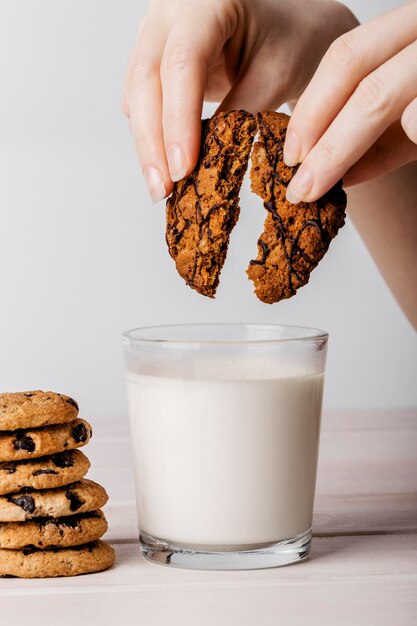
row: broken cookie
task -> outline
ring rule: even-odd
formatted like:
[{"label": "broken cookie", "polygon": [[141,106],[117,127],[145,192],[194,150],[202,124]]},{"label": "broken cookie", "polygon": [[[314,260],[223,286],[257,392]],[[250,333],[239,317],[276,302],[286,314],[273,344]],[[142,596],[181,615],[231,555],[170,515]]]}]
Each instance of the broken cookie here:
[{"label": "broken cookie", "polygon": [[202,146],[197,166],[191,174],[175,184],[175,188],[167,203],[167,221],[166,238],[170,254],[174,260],[178,272],[188,285],[205,296],[214,297],[219,282],[219,278],[226,256],[230,235],[239,217],[239,192],[246,169],[256,127],[255,117],[244,111],[233,111],[228,113],[218,113],[209,120],[203,121],[202,138]]},{"label": "broken cookie", "polygon": [[283,148],[289,117],[283,113],[267,112],[258,113],[256,120],[251,114],[244,111],[233,111],[228,113],[219,113],[203,123],[202,146],[197,166],[191,174],[175,184],[174,190],[167,202],[167,224],[166,237],[170,254],[175,261],[177,270],[188,285],[203,295],[214,298],[225,259],[231,232],[239,217],[239,194],[256,130],[258,128],[258,141],[254,144],[251,156],[252,164],[250,174],[252,191],[262,198],[267,214],[263,232],[258,240],[258,257],[250,262],[247,273],[254,284],[257,297],[265,303],[273,303],[292,296],[302,286],[308,282],[310,274],[327,251],[330,243],[345,222],[346,195],[340,181],[326,194],[315,202],[292,205],[286,199],[286,188],[298,167],[287,167],[283,160]]},{"label": "broken cookie", "polygon": [[258,254],[256,259],[251,261],[247,271],[249,278],[254,282],[256,296],[265,303],[272,303],[293,296],[299,288],[308,282],[311,271],[315,268],[326,252],[330,243],[344,223],[345,218],[346,196],[340,181],[327,193],[315,202],[291,204],[286,200],[286,188],[298,167],[287,167],[283,160],[283,149],[289,117],[283,113],[263,112],[257,115],[257,120],[259,135],[251,154],[252,165],[250,173],[252,191],[261,197],[268,213],[264,225],[264,230],[258,241]]}]

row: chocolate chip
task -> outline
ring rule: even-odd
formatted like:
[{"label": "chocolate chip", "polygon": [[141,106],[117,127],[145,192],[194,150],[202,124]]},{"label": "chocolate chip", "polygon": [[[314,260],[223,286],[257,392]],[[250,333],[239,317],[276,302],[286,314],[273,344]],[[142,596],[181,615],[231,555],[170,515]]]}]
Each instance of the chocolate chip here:
[{"label": "chocolate chip", "polygon": [[29,495],[22,495],[17,497],[8,497],[8,501],[16,505],[21,507],[25,512],[31,514],[35,509],[35,503],[33,497]]},{"label": "chocolate chip", "polygon": [[85,442],[88,438],[89,434],[87,429],[83,423],[79,423],[78,425],[74,427],[73,432],[73,437],[76,443]]},{"label": "chocolate chip", "polygon": [[65,468],[72,467],[74,464],[74,460],[71,452],[67,451],[69,452],[65,452],[51,455],[51,459],[55,465],[56,466],[60,468]]},{"label": "chocolate chip", "polygon": [[29,555],[37,551],[37,549],[33,544],[29,544],[25,546],[22,549],[24,556]]},{"label": "chocolate chip", "polygon": [[57,527],[60,535],[63,536],[63,530],[64,529],[60,528],[65,526],[74,529],[79,527],[79,523],[80,517],[86,517],[88,516],[78,515],[68,516],[57,518],[36,518],[32,520],[37,522],[40,528],[48,525],[52,524]]},{"label": "chocolate chip", "polygon": [[59,524],[74,529],[79,527],[79,517],[75,516],[69,516],[60,519]]},{"label": "chocolate chip", "polygon": [[13,462],[9,463],[0,464],[0,470],[5,471],[9,474],[15,473],[17,468],[16,463],[11,463]]},{"label": "chocolate chip", "polygon": [[16,438],[13,444],[15,450],[23,450],[29,452],[34,452],[36,447],[35,443],[31,437],[25,434],[20,431],[17,431],[15,436]]},{"label": "chocolate chip", "polygon": [[29,398],[34,396],[36,394],[32,393],[26,393],[22,395],[26,396],[25,397]]},{"label": "chocolate chip", "polygon": [[69,404],[78,410],[79,410],[79,407],[77,402],[71,398],[67,398],[66,401]]},{"label": "chocolate chip", "polygon": [[70,510],[72,511],[76,511],[86,502],[82,500],[75,494],[73,492],[67,491],[66,494],[65,494],[70,503]]},{"label": "chocolate chip", "polygon": [[37,476],[45,474],[55,474],[55,476],[58,472],[52,469],[42,469],[38,470],[33,473],[33,476]]}]

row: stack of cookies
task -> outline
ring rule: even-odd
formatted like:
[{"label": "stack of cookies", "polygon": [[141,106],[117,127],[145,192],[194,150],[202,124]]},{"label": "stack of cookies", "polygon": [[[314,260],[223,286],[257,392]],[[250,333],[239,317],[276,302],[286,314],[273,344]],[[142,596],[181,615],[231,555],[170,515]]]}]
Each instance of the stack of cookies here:
[{"label": "stack of cookies", "polygon": [[107,522],[100,508],[109,500],[105,489],[93,481],[84,478],[90,466],[89,460],[79,449],[88,443],[93,432],[88,421],[78,418],[78,404],[71,398],[54,392],[33,392],[0,394],[0,576],[14,576],[26,578],[75,575],[100,571],[110,567],[114,561],[114,550],[99,538],[107,531]]}]

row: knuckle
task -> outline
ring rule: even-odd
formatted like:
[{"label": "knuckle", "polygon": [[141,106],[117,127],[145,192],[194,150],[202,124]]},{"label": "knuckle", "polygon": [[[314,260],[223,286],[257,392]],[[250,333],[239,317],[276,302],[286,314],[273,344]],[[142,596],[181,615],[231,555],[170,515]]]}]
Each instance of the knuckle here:
[{"label": "knuckle", "polygon": [[166,48],[163,55],[161,65],[161,72],[165,75],[172,73],[183,73],[185,69],[189,66],[191,54],[189,47],[185,44],[175,44]]},{"label": "knuckle", "polygon": [[383,79],[378,73],[374,72],[363,79],[359,84],[353,95],[353,100],[355,105],[361,112],[381,116],[385,114],[390,109],[390,101],[389,92]]},{"label": "knuckle", "polygon": [[145,161],[147,156],[150,151],[146,136],[141,127],[135,126],[135,132],[133,136],[134,141],[134,145],[137,156],[142,165]]},{"label": "knuckle", "polygon": [[128,89],[140,87],[147,84],[156,70],[156,66],[153,59],[149,58],[145,56],[140,56],[133,65],[131,69],[127,84]]},{"label": "knuckle", "polygon": [[336,148],[333,143],[329,142],[329,139],[323,138],[320,142],[320,156],[323,161],[327,164],[334,164],[337,158],[337,152]]},{"label": "knuckle", "polygon": [[349,32],[348,34],[343,35],[337,39],[330,45],[328,53],[330,61],[334,65],[336,69],[345,72],[352,68],[357,66],[359,62],[358,47],[354,38]]},{"label": "knuckle", "polygon": [[122,114],[126,116],[128,119],[130,116],[130,110],[127,99],[125,93],[121,96],[120,106]]}]

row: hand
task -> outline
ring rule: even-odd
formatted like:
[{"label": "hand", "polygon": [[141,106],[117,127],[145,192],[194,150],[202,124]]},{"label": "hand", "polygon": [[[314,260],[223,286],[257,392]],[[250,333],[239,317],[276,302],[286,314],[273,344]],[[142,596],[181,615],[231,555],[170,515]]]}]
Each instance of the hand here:
[{"label": "hand", "polygon": [[296,105],[288,128],[283,158],[288,165],[301,164],[286,192],[289,202],[314,201],[326,192],[343,176],[345,186],[364,182],[417,159],[417,2],[415,1],[358,27],[336,40],[325,55],[312,79]]},{"label": "hand", "polygon": [[265,109],[275,109],[285,102],[298,98],[310,79],[323,55],[333,40],[359,23],[345,6],[333,0],[316,0],[310,3],[307,11],[305,0],[151,0],[148,12],[141,25],[128,68],[122,104],[124,113],[129,117],[137,152],[153,201],[158,201],[171,192],[174,182],[189,173],[196,164],[200,143],[201,116],[203,99],[220,102],[223,109],[243,108],[253,112]]}]

